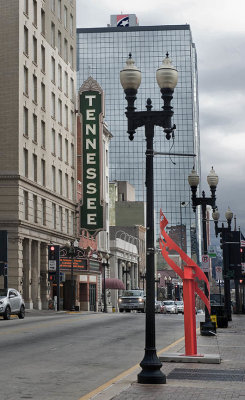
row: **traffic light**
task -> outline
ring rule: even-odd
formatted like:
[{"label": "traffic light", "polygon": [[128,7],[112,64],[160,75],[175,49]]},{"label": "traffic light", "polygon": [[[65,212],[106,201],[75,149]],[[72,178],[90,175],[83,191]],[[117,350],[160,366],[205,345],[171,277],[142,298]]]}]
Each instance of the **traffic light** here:
[{"label": "traffic light", "polygon": [[241,263],[245,263],[245,248],[243,247],[240,248]]},{"label": "traffic light", "polygon": [[180,289],[179,285],[176,284],[175,287],[175,298],[176,300],[180,300]]},{"label": "traffic light", "polygon": [[53,245],[53,244],[48,246],[48,278],[49,282],[54,282],[56,278],[56,273],[59,272],[60,256],[60,246],[58,245]]},{"label": "traffic light", "polygon": [[56,273],[48,272],[48,281],[54,283],[56,277]]}]

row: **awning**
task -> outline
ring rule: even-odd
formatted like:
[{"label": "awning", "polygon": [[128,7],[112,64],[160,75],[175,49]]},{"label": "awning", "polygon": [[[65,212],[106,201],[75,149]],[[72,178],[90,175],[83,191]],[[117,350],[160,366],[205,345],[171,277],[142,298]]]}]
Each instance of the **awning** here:
[{"label": "awning", "polygon": [[[125,290],[125,288],[124,284],[120,279],[116,278],[106,278],[105,281],[105,285],[106,289],[116,289]],[[102,288],[104,288],[104,279],[102,279]]]}]

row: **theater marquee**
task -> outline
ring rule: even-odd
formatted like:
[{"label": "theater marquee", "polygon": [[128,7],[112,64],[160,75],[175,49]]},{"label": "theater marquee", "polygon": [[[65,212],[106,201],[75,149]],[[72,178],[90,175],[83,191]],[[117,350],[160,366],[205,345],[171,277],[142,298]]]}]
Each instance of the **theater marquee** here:
[{"label": "theater marquee", "polygon": [[82,201],[82,205],[80,211],[80,228],[88,231],[90,235],[94,235],[99,231],[104,229],[102,195],[102,143],[103,121],[103,100],[102,91],[93,89],[89,90],[84,89],[89,86],[95,87],[99,85],[90,78],[81,88],[79,92],[79,99],[80,107],[79,111],[81,115],[82,125],[82,155],[83,159],[82,166],[82,184],[83,188]]}]

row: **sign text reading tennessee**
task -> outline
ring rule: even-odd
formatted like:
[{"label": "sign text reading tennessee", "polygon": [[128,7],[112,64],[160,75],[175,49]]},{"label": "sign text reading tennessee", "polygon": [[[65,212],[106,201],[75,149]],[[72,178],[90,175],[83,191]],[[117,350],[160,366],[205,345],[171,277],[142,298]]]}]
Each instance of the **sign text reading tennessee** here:
[{"label": "sign text reading tennessee", "polygon": [[83,204],[81,208],[81,229],[87,229],[92,236],[99,230],[103,229],[103,208],[100,201],[101,197],[101,186],[100,179],[101,175],[100,166],[101,149],[100,149],[102,141],[100,136],[103,128],[100,125],[100,114],[102,111],[102,97],[100,93],[96,91],[85,91],[80,94],[80,112],[83,118],[82,132],[83,160]]}]

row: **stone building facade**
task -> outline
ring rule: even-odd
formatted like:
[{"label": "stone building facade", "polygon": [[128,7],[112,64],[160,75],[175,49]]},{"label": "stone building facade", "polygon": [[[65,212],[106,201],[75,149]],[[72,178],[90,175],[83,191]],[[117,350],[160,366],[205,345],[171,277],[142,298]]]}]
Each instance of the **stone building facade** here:
[{"label": "stone building facade", "polygon": [[0,190],[0,229],[8,231],[8,275],[9,287],[14,287],[21,292],[28,308],[47,308],[50,295],[50,288],[47,276],[47,245],[51,243],[63,245],[75,238],[76,234],[76,125],[75,121],[76,101],[75,89],[76,85],[75,67],[76,63],[76,0],[18,0],[0,1],[0,38],[1,42],[0,73]]}]

